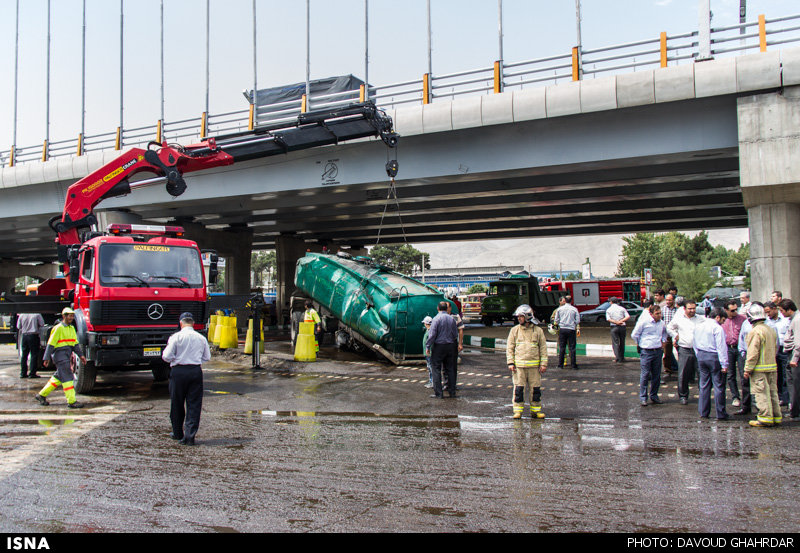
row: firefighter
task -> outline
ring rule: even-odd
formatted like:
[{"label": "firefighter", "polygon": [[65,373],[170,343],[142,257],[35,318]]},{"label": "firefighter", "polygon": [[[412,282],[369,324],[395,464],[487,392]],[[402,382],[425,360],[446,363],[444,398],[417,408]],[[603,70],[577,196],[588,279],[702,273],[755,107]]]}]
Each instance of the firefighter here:
[{"label": "firefighter", "polygon": [[519,324],[512,327],[507,340],[507,363],[513,379],[513,418],[518,419],[522,417],[526,397],[525,390],[527,385],[531,417],[543,419],[545,415],[541,410],[541,374],[545,372],[547,367],[547,347],[546,340],[543,330],[534,324],[534,313],[529,305],[523,304],[518,307],[514,314]]},{"label": "firefighter", "polygon": [[322,326],[320,316],[313,307],[313,304],[311,300],[306,300],[305,303],[304,322],[314,324],[315,348],[318,353],[321,342],[323,333],[322,332]]},{"label": "firefighter", "polygon": [[46,397],[61,385],[70,408],[80,408],[85,406],[76,401],[76,394],[74,388],[74,373],[72,367],[72,354],[74,353],[80,357],[82,363],[86,363],[86,359],[78,342],[75,328],[72,324],[75,317],[74,311],[66,306],[62,311],[62,318],[61,323],[55,326],[51,331],[44,354],[44,367],[48,366],[51,360],[55,366],[56,371],[43,388],[34,398],[42,405],[49,405]]},{"label": "firefighter", "polygon": [[746,314],[753,327],[747,336],[746,360],[744,370],[744,379],[750,379],[750,389],[755,399],[758,410],[757,419],[749,421],[750,425],[756,427],[769,427],[780,424],[782,420],[781,410],[779,402],[777,384],[777,367],[776,360],[777,336],[774,330],[765,323],[766,314],[762,306],[753,302],[746,310]]}]

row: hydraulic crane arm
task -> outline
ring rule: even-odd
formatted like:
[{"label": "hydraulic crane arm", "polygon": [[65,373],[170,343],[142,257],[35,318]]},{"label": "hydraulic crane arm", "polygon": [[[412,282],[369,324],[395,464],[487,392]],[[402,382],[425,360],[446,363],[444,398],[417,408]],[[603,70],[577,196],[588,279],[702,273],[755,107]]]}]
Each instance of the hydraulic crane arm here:
[{"label": "hydraulic crane arm", "polygon": [[[56,241],[59,247],[59,260],[64,261],[66,247],[82,243],[78,231],[96,224],[94,208],[104,199],[128,194],[135,188],[166,182],[167,193],[177,197],[186,190],[183,173],[230,165],[236,162],[337,143],[342,140],[378,136],[390,147],[396,146],[397,136],[392,130],[392,120],[370,102],[363,102],[340,108],[303,113],[292,123],[256,127],[255,130],[209,138],[201,143],[184,147],[166,144],[150,143],[147,150],[134,148],[69,187],[62,215],[51,219],[50,226],[58,235]],[[130,182],[130,177],[141,172],[150,172],[157,176],[153,179]]]}]

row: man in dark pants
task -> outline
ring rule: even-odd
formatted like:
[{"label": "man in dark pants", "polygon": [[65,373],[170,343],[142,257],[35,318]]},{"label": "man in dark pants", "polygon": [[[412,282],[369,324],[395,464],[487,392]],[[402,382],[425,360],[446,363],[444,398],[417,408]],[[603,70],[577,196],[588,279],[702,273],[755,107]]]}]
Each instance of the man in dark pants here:
[{"label": "man in dark pants", "polygon": [[559,330],[558,343],[558,367],[563,368],[565,360],[566,349],[568,348],[573,371],[578,369],[576,357],[576,339],[579,328],[580,319],[580,315],[577,309],[571,305],[572,300],[572,296],[565,296],[565,304],[556,309],[553,316],[554,324],[558,326]]},{"label": "man in dark pants", "polygon": [[199,425],[202,406],[203,382],[201,363],[210,360],[210,350],[206,339],[194,330],[193,314],[186,312],[180,316],[180,331],[170,337],[161,358],[171,364],[169,386],[171,401],[170,417],[172,426],[171,438],[179,440],[182,445],[194,445]]},{"label": "man in dark pants", "polygon": [[20,378],[39,378],[37,373],[39,360],[40,346],[39,330],[45,326],[43,318],[40,314],[34,313],[26,313],[18,315],[17,327],[20,338]]},{"label": "man in dark pants", "polygon": [[431,398],[443,398],[442,379],[442,370],[446,371],[449,397],[456,397],[457,375],[457,361],[459,338],[457,323],[447,312],[448,306],[448,301],[443,301],[438,304],[438,315],[434,318],[428,333],[428,338],[426,344],[426,357],[430,355],[434,393]]}]

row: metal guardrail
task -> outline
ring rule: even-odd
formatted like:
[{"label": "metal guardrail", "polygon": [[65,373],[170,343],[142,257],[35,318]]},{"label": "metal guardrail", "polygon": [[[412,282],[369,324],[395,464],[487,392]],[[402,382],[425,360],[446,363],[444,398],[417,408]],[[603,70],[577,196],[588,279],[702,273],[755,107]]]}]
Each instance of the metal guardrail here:
[{"label": "metal guardrail", "polygon": [[[664,33],[658,38],[578,51],[575,47],[571,53],[509,63],[496,62],[491,66],[442,75],[425,75],[420,79],[369,87],[369,97],[379,108],[386,109],[412,104],[428,104],[439,98],[453,98],[470,95],[481,95],[545,84],[554,84],[565,81],[675,65],[699,57],[699,32],[668,35]],[[304,111],[342,106],[363,98],[364,89],[306,98],[217,114],[204,114],[200,117],[108,132],[38,145],[0,150],[0,168],[16,164],[84,154],[88,152],[144,145],[151,141],[170,142],[200,141],[208,136],[245,131],[262,124],[291,123]],[[800,14],[769,19],[759,15],[759,21],[710,29],[711,56],[716,58],[756,51],[765,51],[770,47],[800,42]]]}]

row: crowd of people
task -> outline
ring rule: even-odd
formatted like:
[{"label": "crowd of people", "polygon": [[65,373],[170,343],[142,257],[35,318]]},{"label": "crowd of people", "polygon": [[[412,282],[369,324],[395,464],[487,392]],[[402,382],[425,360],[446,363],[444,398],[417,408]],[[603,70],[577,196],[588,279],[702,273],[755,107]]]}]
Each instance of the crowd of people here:
[{"label": "crowd of people", "polygon": [[793,421],[800,420],[798,397],[800,390],[800,374],[798,367],[800,352],[800,319],[795,317],[796,304],[775,290],[767,302],[752,301],[749,292],[742,292],[738,301],[731,300],[721,307],[701,307],[705,314],[698,314],[698,302],[676,296],[676,291],[665,293],[659,289],[654,296],[654,300],[638,319],[631,335],[640,353],[641,374],[639,399],[642,407],[662,403],[659,392],[663,372],[666,377],[676,374],[679,400],[684,406],[689,403],[689,389],[697,374],[699,416],[709,418],[711,393],[713,388],[716,418],[721,421],[730,418],[726,408],[726,389],[731,395],[731,406],[740,408],[734,414],[747,415],[757,408],[757,417],[749,422],[750,426],[765,427],[779,425],[782,421],[781,407],[789,406],[789,415]]},{"label": "crowd of people", "polygon": [[[766,302],[751,301],[750,292],[742,292],[739,301],[732,300],[718,308],[678,296],[676,288],[667,291],[657,290],[638,318],[631,334],[639,353],[640,369],[639,403],[642,407],[663,403],[659,393],[662,381],[672,377],[677,379],[678,401],[683,405],[689,405],[691,385],[697,384],[699,417],[710,418],[713,390],[714,415],[719,421],[731,418],[727,410],[728,391],[736,415],[748,415],[757,410],[757,417],[748,423],[755,427],[768,427],[782,424],[782,407],[788,407],[791,420],[800,422],[800,320],[795,303],[776,290]],[[541,376],[547,369],[548,358],[545,335],[529,305],[521,305],[514,314],[515,321],[507,340],[507,365],[512,375],[512,396],[513,418],[521,418],[526,402],[532,418],[543,418]],[[426,317],[424,342],[429,372],[428,387],[433,388],[432,398],[443,398],[446,389],[451,397],[456,397],[457,357],[463,346],[463,321],[448,310],[449,302],[442,302],[435,318]],[[558,367],[568,368],[564,362],[568,357],[571,370],[577,370],[576,339],[580,332],[580,315],[568,295],[553,313],[549,329],[558,335]],[[612,298],[605,316],[610,326],[615,363],[625,363],[625,340],[632,317],[617,298]]]}]

